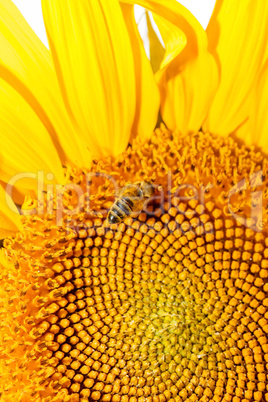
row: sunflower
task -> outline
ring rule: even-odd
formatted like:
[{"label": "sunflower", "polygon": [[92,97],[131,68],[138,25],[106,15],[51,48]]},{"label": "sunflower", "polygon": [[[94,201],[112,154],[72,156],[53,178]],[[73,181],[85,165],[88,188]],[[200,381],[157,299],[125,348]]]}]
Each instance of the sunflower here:
[{"label": "sunflower", "polygon": [[[44,47],[10,0],[0,0],[0,123],[2,139],[0,154],[1,251],[0,328],[0,400],[5,401],[35,402],[90,401],[135,402],[194,401],[236,402],[268,401],[268,243],[267,239],[268,161],[265,157],[268,123],[265,105],[267,93],[267,26],[268,3],[250,0],[240,1],[218,0],[206,32],[184,7],[172,0],[103,0],[81,1],[41,0],[50,49]],[[134,184],[139,189],[144,182],[152,188],[153,196],[147,200],[141,195],[143,210],[128,214],[121,209],[118,224],[109,225],[106,214],[113,208],[116,187],[120,188],[119,197]],[[145,54],[133,15],[134,1],[151,11],[165,44],[165,50],[161,50],[157,41],[151,41],[151,65]],[[128,207],[134,208],[133,200],[128,200]]]}]

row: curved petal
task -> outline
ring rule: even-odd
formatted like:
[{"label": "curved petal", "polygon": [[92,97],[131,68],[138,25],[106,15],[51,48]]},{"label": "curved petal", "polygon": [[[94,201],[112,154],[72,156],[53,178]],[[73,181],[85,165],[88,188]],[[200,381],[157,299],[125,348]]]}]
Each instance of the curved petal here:
[{"label": "curved petal", "polygon": [[[175,0],[120,0],[121,3],[138,4],[165,19],[173,24],[179,28],[178,33],[179,34],[183,33],[182,40],[185,34],[187,39],[192,34],[195,38],[194,42],[191,43],[191,46],[196,49],[206,43],[206,35],[204,30],[200,30],[200,24],[192,14],[184,7]],[[198,37],[194,32],[199,32]]]},{"label": "curved petal", "polygon": [[[160,88],[162,117],[167,125],[171,130],[178,129],[181,134],[186,134],[190,131],[197,131],[201,126],[207,113],[211,100],[215,93],[218,83],[218,73],[217,66],[214,59],[209,53],[207,49],[207,40],[206,33],[192,14],[184,7],[174,0],[167,0],[164,2],[161,0],[135,0],[135,2],[152,11],[168,51],[167,56],[156,76]],[[174,30],[168,30],[168,23],[171,23],[180,28],[186,37],[187,43],[184,47],[174,40]],[[130,0],[122,0],[125,2],[133,2]],[[176,53],[179,46],[180,51]],[[169,60],[168,55],[171,55]]]},{"label": "curved petal", "polygon": [[[162,101],[162,117],[171,131],[177,129],[181,135],[186,135],[190,132],[195,132],[200,129],[204,121],[210,106],[211,101],[214,95],[218,85],[218,70],[214,59],[205,48],[199,49],[199,53],[195,56],[191,55],[191,50],[188,49],[171,64],[163,76],[159,78],[159,83],[161,91]],[[185,61],[179,60],[185,56]]]},{"label": "curved petal", "polygon": [[0,151],[0,180],[7,182],[14,182],[14,185],[20,190],[35,190],[37,193],[37,174],[42,172],[46,180],[46,174],[52,173],[57,183],[63,183],[64,179],[63,169],[59,157],[48,133],[42,123],[26,101],[8,84],[4,80],[0,79],[0,140],[1,144]]},{"label": "curved petal", "polygon": [[163,73],[164,69],[168,67],[172,62],[183,50],[187,44],[187,39],[185,33],[180,29],[176,26],[160,16],[154,13],[153,12],[154,19],[159,29],[160,29],[161,35],[165,45],[165,51],[164,56],[161,62],[159,69]]},{"label": "curved petal", "polygon": [[118,0],[111,0],[104,2],[100,0],[88,1],[82,1],[70,0],[66,1],[56,0],[42,0],[45,24],[47,29],[48,37],[63,96],[69,113],[77,125],[84,140],[88,141],[92,155],[117,155],[125,149],[128,143],[134,117],[136,101],[135,96],[135,76],[134,63],[130,41]]},{"label": "curved petal", "polygon": [[264,66],[259,76],[256,84],[253,91],[252,96],[252,101],[250,109],[250,114],[249,123],[251,135],[251,142],[256,145],[262,147],[265,153],[268,153],[268,115],[267,111],[268,103],[268,60]]},{"label": "curved petal", "polygon": [[75,129],[71,123],[62,100],[56,75],[53,69],[53,64],[50,52],[37,37],[11,0],[0,0],[0,76],[12,86],[24,97],[34,110],[50,134],[63,163],[67,160],[71,163],[80,163],[80,165],[87,166],[90,154],[87,148],[87,143],[80,143],[83,141],[77,138]]},{"label": "curved petal", "polygon": [[18,230],[22,229],[22,225],[18,211],[16,213],[16,207],[15,205],[9,196],[0,184],[0,240],[8,236],[14,235]]},{"label": "curved petal", "polygon": [[150,63],[146,55],[137,27],[134,17],[133,6],[123,4],[122,9],[126,23],[135,59],[136,91],[136,110],[135,117],[132,129],[132,137],[139,135],[142,140],[145,140],[150,137],[156,125],[160,104],[160,97],[159,92],[152,70]]},{"label": "curved petal", "polygon": [[219,87],[211,106],[207,120],[205,124],[205,129],[217,134],[226,135],[234,131],[247,118],[249,111],[249,95],[254,85],[257,76],[267,56],[268,14],[268,2],[248,0],[239,1],[227,0],[218,0],[216,7],[207,29],[207,33],[209,42],[209,49],[214,56],[218,63],[220,71],[220,82]]},{"label": "curved petal", "polygon": [[[157,75],[162,97],[162,116],[168,127],[172,130],[177,129],[183,136],[190,132],[195,132],[199,130],[208,112],[211,100],[214,95],[218,85],[218,70],[215,61],[207,49],[207,42],[205,33],[203,29],[190,13],[182,6],[179,3],[176,8],[176,12],[182,20],[182,25],[187,38],[187,44],[180,54],[169,63],[168,67],[164,73],[160,70]],[[164,41],[170,37],[170,32],[167,33],[158,17],[156,20]]]},{"label": "curved petal", "polygon": [[165,47],[164,46],[160,40],[156,31],[155,28],[152,23],[153,17],[149,15],[149,13],[147,9],[145,13],[146,18],[148,33],[149,49],[150,57],[149,57],[153,72],[154,73],[160,69],[160,66],[164,58],[166,51]]}]

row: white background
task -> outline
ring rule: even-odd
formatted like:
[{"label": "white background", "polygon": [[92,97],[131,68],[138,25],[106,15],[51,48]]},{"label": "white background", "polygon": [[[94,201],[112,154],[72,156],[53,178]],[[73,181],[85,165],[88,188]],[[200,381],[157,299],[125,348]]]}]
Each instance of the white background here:
[{"label": "white background", "polygon": [[[36,33],[44,43],[48,46],[42,15],[41,4],[41,0],[12,0],[15,4],[20,10],[28,22]],[[216,0],[180,0],[180,3],[190,10],[199,21],[204,28],[206,28],[213,10],[214,6]],[[140,30],[141,31],[143,30],[142,26],[143,26],[144,19],[140,18],[142,11],[138,9],[136,11],[136,16],[141,25]]]}]

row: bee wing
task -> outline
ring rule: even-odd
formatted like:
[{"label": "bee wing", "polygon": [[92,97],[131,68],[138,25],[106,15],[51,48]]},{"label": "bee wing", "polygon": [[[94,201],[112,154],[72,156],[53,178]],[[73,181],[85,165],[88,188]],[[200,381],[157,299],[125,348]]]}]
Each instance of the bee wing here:
[{"label": "bee wing", "polygon": [[122,197],[121,196],[123,193],[125,188],[119,187],[121,188],[117,188],[115,191],[115,194],[114,194],[116,198]]},{"label": "bee wing", "polygon": [[128,184],[123,187],[118,188],[115,192],[115,197],[118,197],[116,198],[126,195],[127,197],[127,195],[131,197],[132,198],[138,197],[140,196],[136,195],[136,191],[139,189],[139,185],[137,184],[129,183],[131,184]]}]

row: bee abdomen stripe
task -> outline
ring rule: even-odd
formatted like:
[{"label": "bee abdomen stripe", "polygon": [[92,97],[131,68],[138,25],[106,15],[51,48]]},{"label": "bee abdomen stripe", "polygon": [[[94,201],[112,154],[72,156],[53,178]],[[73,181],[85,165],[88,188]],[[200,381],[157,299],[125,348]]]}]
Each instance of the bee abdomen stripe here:
[{"label": "bee abdomen stripe", "polygon": [[122,211],[124,215],[129,215],[132,211],[131,207],[129,205],[124,199],[125,198],[120,198],[122,199],[118,199],[115,205],[119,208],[118,209]]},{"label": "bee abdomen stripe", "polygon": [[113,214],[121,219],[124,217],[124,214],[119,207],[115,204],[114,204],[111,209],[111,211]]},{"label": "bee abdomen stripe", "polygon": [[126,203],[131,207],[129,208],[133,208],[134,204],[132,200],[130,198],[126,197],[123,198]]}]

